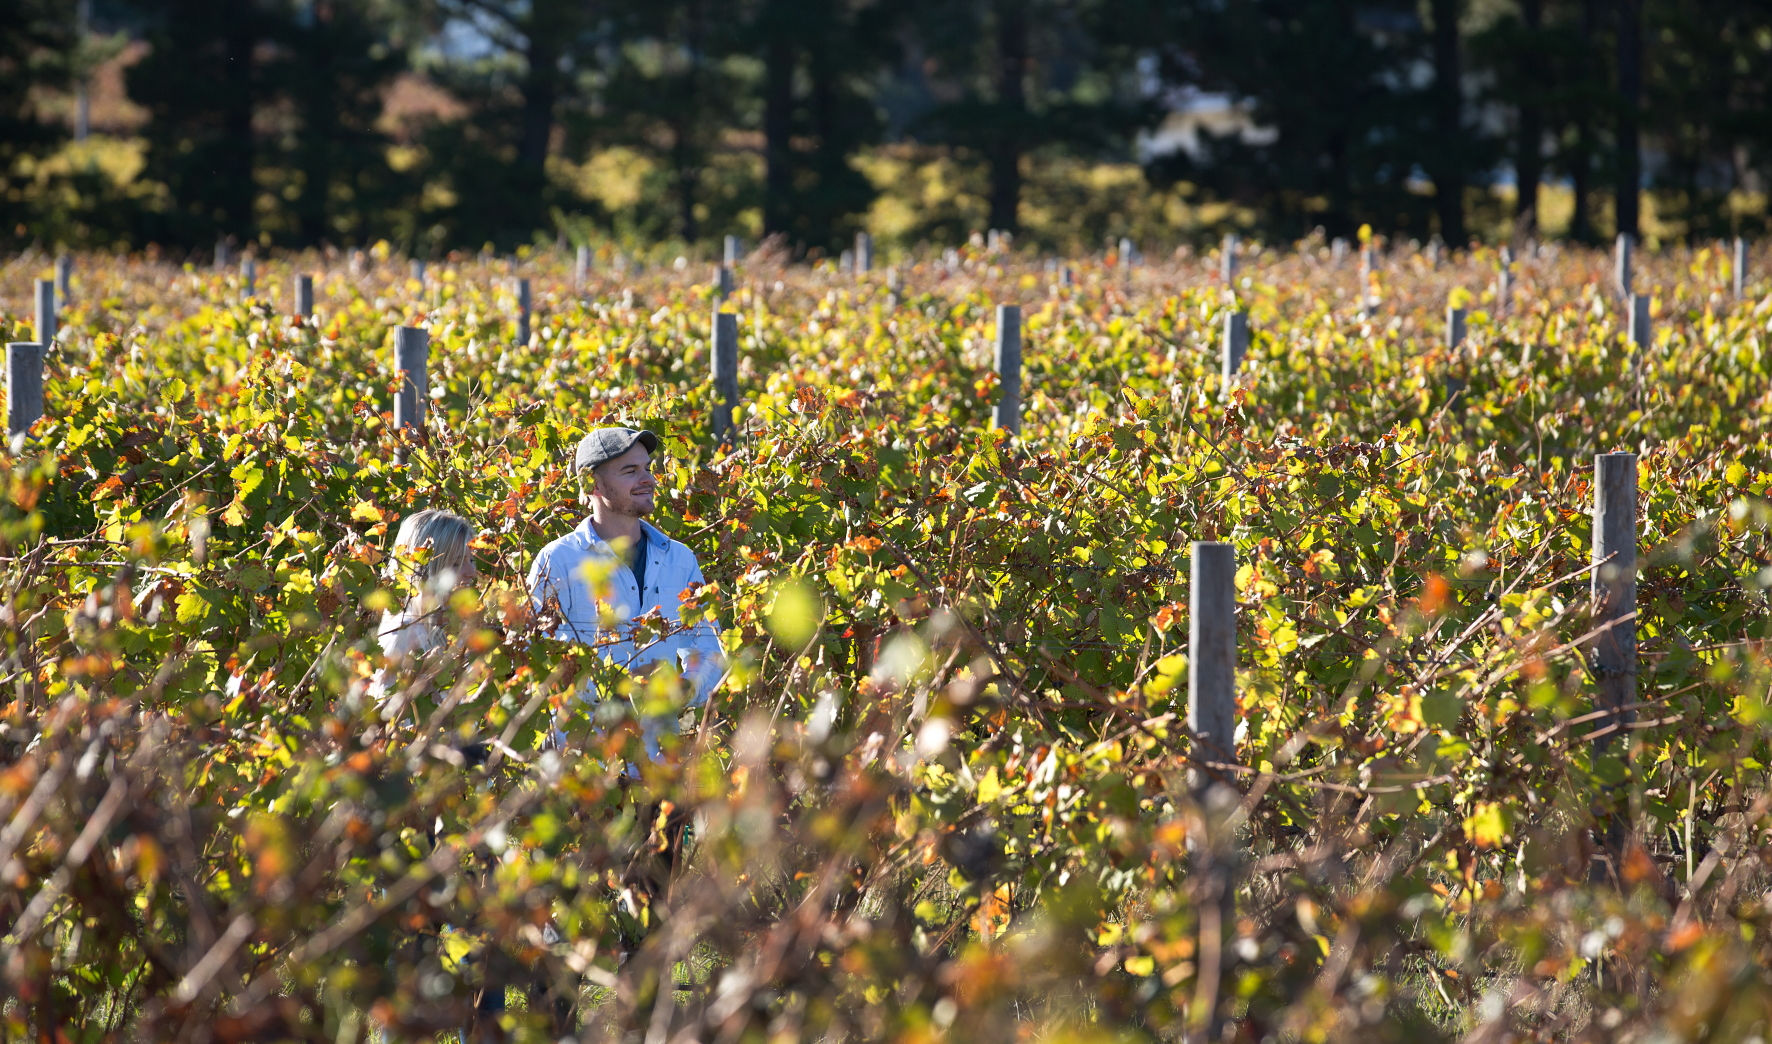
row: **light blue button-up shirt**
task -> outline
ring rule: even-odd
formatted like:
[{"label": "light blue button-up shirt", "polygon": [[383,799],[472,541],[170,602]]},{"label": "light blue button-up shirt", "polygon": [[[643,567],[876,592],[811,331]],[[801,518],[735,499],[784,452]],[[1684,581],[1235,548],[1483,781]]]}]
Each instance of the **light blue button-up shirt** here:
[{"label": "light blue button-up shirt", "polygon": [[[688,547],[641,520],[647,590],[640,592],[634,570],[624,562],[610,574],[608,603],[618,621],[611,635],[603,635],[596,596],[589,586],[582,569],[587,561],[615,559],[614,549],[599,536],[588,517],[570,533],[546,545],[537,555],[528,574],[529,590],[538,613],[557,603],[560,622],[552,633],[554,638],[594,645],[602,656],[634,672],[657,661],[675,663],[694,690],[693,703],[703,703],[724,674],[726,662],[716,629],[707,619],[683,629],[679,595],[687,588],[704,582],[697,558]],[[629,631],[629,620],[657,607],[666,625],[667,636],[641,644],[631,637],[619,637]],[[580,695],[594,700],[597,693],[588,690]]]}]

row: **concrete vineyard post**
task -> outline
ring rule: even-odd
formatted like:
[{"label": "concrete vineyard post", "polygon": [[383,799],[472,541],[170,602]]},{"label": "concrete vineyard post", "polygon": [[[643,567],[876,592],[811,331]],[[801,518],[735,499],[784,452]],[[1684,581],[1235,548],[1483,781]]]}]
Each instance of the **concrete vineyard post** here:
[{"label": "concrete vineyard post", "polygon": [[887,270],[886,283],[888,291],[887,302],[888,311],[896,311],[902,303],[902,276],[898,265],[893,265]]},{"label": "concrete vineyard post", "polygon": [[1224,321],[1221,350],[1221,380],[1223,388],[1227,392],[1240,370],[1249,342],[1248,312],[1241,310],[1227,314]]},{"label": "concrete vineyard post", "polygon": [[1457,351],[1462,345],[1466,336],[1467,318],[1466,309],[1448,306],[1446,317],[1446,341],[1449,351]]},{"label": "concrete vineyard post", "polygon": [[1747,246],[1744,237],[1735,237],[1733,244],[1733,258],[1732,270],[1733,296],[1738,300],[1744,299],[1746,286],[1745,279],[1747,267]]},{"label": "concrete vineyard post", "polygon": [[531,310],[532,306],[531,283],[527,277],[518,278],[516,287],[518,314],[516,343],[520,346],[529,344],[531,333]]},{"label": "concrete vineyard post", "polygon": [[840,274],[852,274],[854,271],[854,255],[853,250],[846,248],[840,252],[838,266]]},{"label": "concrete vineyard post", "polygon": [[1235,762],[1235,587],[1236,557],[1231,543],[1193,542],[1191,552],[1188,664],[1188,725],[1193,737],[1189,783],[1204,824],[1204,835],[1194,846],[1201,892],[1198,897],[1200,970],[1194,1001],[1195,1027],[1202,1031],[1201,1040],[1220,1040],[1226,1015],[1223,976],[1226,932],[1235,922],[1235,881],[1230,819],[1238,800],[1227,771],[1203,767],[1209,764],[1229,765]]},{"label": "concrete vineyard post", "polygon": [[410,279],[419,284],[422,291],[426,282],[426,265],[423,260],[414,258],[410,263]]},{"label": "concrete vineyard post", "polygon": [[255,296],[256,288],[256,261],[249,257],[242,260],[241,265],[241,291],[242,299],[250,299]]},{"label": "concrete vineyard post", "polygon": [[57,257],[55,265],[55,280],[58,299],[64,304],[71,299],[71,281],[73,266],[72,257],[66,254],[62,254]]},{"label": "concrete vineyard post", "polygon": [[1628,298],[1632,291],[1632,258],[1633,244],[1632,237],[1627,233],[1619,233],[1616,238],[1614,269],[1614,277],[1619,293]]},{"label": "concrete vineyard post", "polygon": [[1374,257],[1371,243],[1361,245],[1359,260],[1358,306],[1363,310],[1371,306],[1374,300],[1371,288],[1371,280],[1374,268]]},{"label": "concrete vineyard post", "polygon": [[7,345],[6,399],[8,435],[17,435],[27,431],[43,414],[43,345],[30,342],[14,342]]},{"label": "concrete vineyard post", "polygon": [[734,289],[734,278],[733,271],[728,265],[721,265],[715,272],[715,287],[718,301],[722,302],[731,296]]},{"label": "concrete vineyard post", "polygon": [[738,360],[737,314],[717,310],[714,316],[711,375],[716,395],[712,427],[715,438],[722,442],[731,442],[734,430],[734,416],[738,398],[737,372]]},{"label": "concrete vineyard post", "polygon": [[1234,281],[1237,275],[1238,263],[1239,238],[1236,234],[1232,233],[1224,235],[1221,251],[1220,266],[1222,280],[1228,282]]},{"label": "concrete vineyard post", "polygon": [[1061,287],[1069,288],[1075,286],[1075,278],[1074,271],[1069,264],[1063,266],[1060,272],[1060,283]]},{"label": "concrete vineyard post", "polygon": [[999,397],[993,412],[993,425],[1019,435],[1021,430],[1021,369],[1022,353],[1020,308],[1015,305],[998,305],[996,313],[996,331],[994,347],[994,367],[999,380]]},{"label": "concrete vineyard post", "polygon": [[723,243],[723,264],[728,267],[736,267],[739,263],[742,251],[740,236],[729,234],[724,236]]},{"label": "concrete vineyard post", "polygon": [[306,320],[312,317],[314,304],[313,281],[313,276],[308,274],[301,274],[296,276],[294,299],[294,313],[299,319]]},{"label": "concrete vineyard post", "polygon": [[232,252],[228,242],[224,239],[218,239],[214,248],[213,268],[217,271],[223,271],[231,264]]},{"label": "concrete vineyard post", "polygon": [[420,328],[401,326],[396,329],[394,368],[401,382],[394,401],[394,423],[396,428],[422,427],[428,400],[428,333]]},{"label": "concrete vineyard post", "polygon": [[46,351],[54,345],[58,332],[58,320],[56,294],[54,281],[50,279],[40,279],[35,281],[35,318],[36,342]]},{"label": "concrete vineyard post", "polygon": [[1629,298],[1628,336],[1633,348],[1638,350],[1645,349],[1649,346],[1652,334],[1650,315],[1650,297],[1646,294],[1632,294]]},{"label": "concrete vineyard post", "polygon": [[1345,259],[1348,249],[1348,241],[1341,237],[1337,237],[1331,241],[1331,261],[1338,267]]},{"label": "concrete vineyard post", "polygon": [[868,232],[860,231],[856,233],[854,249],[855,269],[858,274],[866,274],[871,272],[873,263],[873,248],[871,236]]},{"label": "concrete vineyard post", "polygon": [[591,251],[588,245],[579,245],[576,251],[574,274],[574,289],[582,291],[588,280],[591,263]]}]

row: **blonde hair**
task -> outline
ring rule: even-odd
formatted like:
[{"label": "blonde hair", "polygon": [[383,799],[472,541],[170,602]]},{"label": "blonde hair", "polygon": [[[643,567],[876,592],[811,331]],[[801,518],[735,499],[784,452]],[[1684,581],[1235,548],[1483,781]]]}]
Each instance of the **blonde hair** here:
[{"label": "blonde hair", "polygon": [[474,535],[473,527],[466,519],[451,512],[438,509],[424,509],[409,516],[402,521],[395,540],[389,565],[389,576],[397,576],[402,565],[401,552],[429,549],[429,556],[413,569],[411,578],[422,585],[448,570],[458,575],[465,572],[470,560],[469,544]]}]

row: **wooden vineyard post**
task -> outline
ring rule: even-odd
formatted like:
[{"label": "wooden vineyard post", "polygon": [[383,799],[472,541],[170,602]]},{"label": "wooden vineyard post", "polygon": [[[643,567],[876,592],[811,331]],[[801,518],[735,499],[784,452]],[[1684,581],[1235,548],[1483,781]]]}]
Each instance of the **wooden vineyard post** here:
[{"label": "wooden vineyard post", "polygon": [[1741,300],[1745,298],[1746,283],[1745,279],[1748,261],[1746,240],[1738,235],[1733,242],[1732,286],[1734,299]]},{"label": "wooden vineyard post", "polygon": [[1621,232],[1616,236],[1614,278],[1620,295],[1628,299],[1632,292],[1632,260],[1633,242],[1630,234]]},{"label": "wooden vineyard post", "polygon": [[[1637,459],[1634,453],[1616,452],[1596,455],[1591,589],[1594,605],[1592,627],[1595,635],[1589,650],[1591,672],[1596,681],[1596,710],[1605,713],[1598,726],[1593,752],[1597,760],[1625,732],[1634,716],[1630,708],[1636,697],[1637,651],[1636,645],[1637,499]],[[1628,821],[1609,811],[1600,833],[1615,874],[1621,865]]]},{"label": "wooden vineyard post", "polygon": [[1249,342],[1248,312],[1239,309],[1226,315],[1223,328],[1221,350],[1221,375],[1222,393],[1227,394],[1241,367]]},{"label": "wooden vineyard post", "polygon": [[735,411],[738,400],[737,369],[738,365],[738,343],[737,314],[717,310],[714,315],[711,374],[716,396],[713,415],[712,432],[717,441],[728,444],[733,441]]},{"label": "wooden vineyard post", "polygon": [[[1449,305],[1447,309],[1445,337],[1448,353],[1456,362],[1461,354],[1461,349],[1467,335],[1467,310]],[[1448,407],[1457,406],[1462,410],[1463,394],[1466,388],[1466,381],[1455,371],[1447,376],[1445,383]]]},{"label": "wooden vineyard post", "polygon": [[55,278],[57,297],[64,304],[71,299],[71,280],[73,268],[73,264],[71,256],[65,253],[58,256],[55,263]]},{"label": "wooden vineyard post", "polygon": [[1446,344],[1449,351],[1455,352],[1460,349],[1466,337],[1467,325],[1467,313],[1466,309],[1448,306],[1446,317]]},{"label": "wooden vineyard post", "polygon": [[313,276],[309,274],[298,274],[295,281],[294,304],[294,313],[298,319],[305,321],[311,318],[314,305]]},{"label": "wooden vineyard post", "polygon": [[1236,879],[1231,814],[1238,804],[1237,792],[1226,770],[1204,767],[1209,764],[1228,765],[1235,762],[1235,584],[1236,562],[1233,546],[1227,542],[1193,542],[1192,547],[1188,665],[1188,725],[1193,738],[1189,786],[1204,825],[1204,834],[1194,846],[1198,872],[1199,972],[1190,1020],[1201,1041],[1219,1041],[1226,1017],[1223,975],[1226,955],[1225,938],[1235,919]]},{"label": "wooden vineyard post", "polygon": [[43,369],[44,349],[41,344],[29,342],[14,342],[7,345],[6,401],[8,433],[14,436],[28,431],[32,424],[43,416]]},{"label": "wooden vineyard post", "polygon": [[1496,287],[1497,310],[1500,315],[1510,310],[1513,291],[1513,255],[1510,247],[1502,246],[1500,253]]},{"label": "wooden vineyard post", "polygon": [[241,275],[241,295],[243,300],[249,300],[255,296],[256,286],[256,264],[255,259],[249,257],[242,260],[240,269]]},{"label": "wooden vineyard post", "polygon": [[723,240],[723,264],[730,268],[735,268],[739,263],[742,252],[742,243],[739,236],[731,234],[726,234]]},{"label": "wooden vineyard post", "polygon": [[58,332],[58,320],[56,294],[54,281],[50,279],[40,279],[35,281],[35,316],[36,342],[45,352],[54,345]]},{"label": "wooden vineyard post", "polygon": [[531,285],[529,278],[523,277],[516,280],[517,305],[518,309],[516,344],[524,347],[529,344],[531,333],[531,310],[532,306]]},{"label": "wooden vineyard post", "polygon": [[415,327],[401,326],[396,329],[394,366],[401,383],[394,399],[394,423],[396,428],[423,427],[428,397],[428,335],[426,331]]},{"label": "wooden vineyard post", "polygon": [[1227,283],[1233,282],[1236,278],[1239,260],[1238,256],[1239,244],[1239,237],[1233,233],[1227,233],[1223,238],[1220,261],[1220,270],[1221,278]]},{"label": "wooden vineyard post", "polygon": [[1363,313],[1375,304],[1375,299],[1371,289],[1371,282],[1375,261],[1373,248],[1370,242],[1362,245],[1359,258],[1358,309]]},{"label": "wooden vineyard post", "polygon": [[[1609,711],[1612,723],[1621,724],[1630,719],[1626,707],[1635,700],[1637,658],[1635,626],[1637,554],[1637,459],[1634,453],[1616,452],[1596,455],[1591,589],[1595,605],[1594,628],[1599,631],[1593,643],[1591,661],[1598,682],[1600,710]],[[1610,742],[1610,735],[1602,735],[1598,741],[1602,747]]]},{"label": "wooden vineyard post", "polygon": [[1650,314],[1650,296],[1645,294],[1630,294],[1629,299],[1628,336],[1633,349],[1639,352],[1649,347],[1652,334]]},{"label": "wooden vineyard post", "polygon": [[999,398],[994,408],[992,426],[1005,429],[1015,435],[1021,433],[1021,391],[1022,352],[1020,307],[1016,305],[998,305],[996,312],[996,330],[994,346],[994,368],[999,380]]},{"label": "wooden vineyard post", "polygon": [[871,272],[873,264],[873,246],[871,236],[867,231],[858,231],[855,236],[854,254],[855,264],[855,270],[857,274],[866,274]]}]

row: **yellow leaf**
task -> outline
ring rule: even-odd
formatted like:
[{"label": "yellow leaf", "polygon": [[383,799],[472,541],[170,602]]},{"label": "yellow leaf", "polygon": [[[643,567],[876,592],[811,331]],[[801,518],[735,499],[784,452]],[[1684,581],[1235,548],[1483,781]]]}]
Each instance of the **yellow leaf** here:
[{"label": "yellow leaf", "polygon": [[353,521],[383,522],[382,512],[370,502],[366,500],[359,500],[352,509],[351,517]]},{"label": "yellow leaf", "polygon": [[1003,790],[997,768],[993,765],[979,781],[977,792],[977,802],[981,804],[993,802],[999,798]]},{"label": "yellow leaf", "polygon": [[1480,848],[1492,848],[1502,846],[1509,830],[1508,816],[1502,806],[1495,802],[1478,802],[1463,824],[1467,837]]}]

